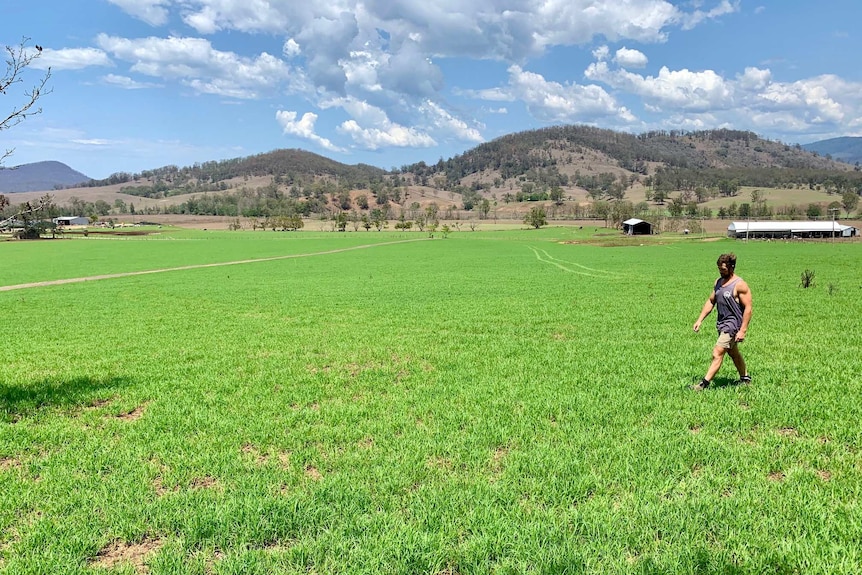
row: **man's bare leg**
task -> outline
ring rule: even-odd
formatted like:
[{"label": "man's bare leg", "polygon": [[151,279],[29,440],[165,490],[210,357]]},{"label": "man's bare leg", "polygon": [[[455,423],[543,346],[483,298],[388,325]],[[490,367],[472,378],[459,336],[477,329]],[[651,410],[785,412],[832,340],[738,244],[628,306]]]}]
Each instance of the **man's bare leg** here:
[{"label": "man's bare leg", "polygon": [[715,346],[713,350],[713,359],[708,369],[704,379],[711,382],[712,380],[719,370],[722,364],[724,355],[727,351],[724,347]]},{"label": "man's bare leg", "polygon": [[745,361],[742,355],[737,346],[733,346],[728,352],[728,353],[733,361],[741,379],[748,375]]}]

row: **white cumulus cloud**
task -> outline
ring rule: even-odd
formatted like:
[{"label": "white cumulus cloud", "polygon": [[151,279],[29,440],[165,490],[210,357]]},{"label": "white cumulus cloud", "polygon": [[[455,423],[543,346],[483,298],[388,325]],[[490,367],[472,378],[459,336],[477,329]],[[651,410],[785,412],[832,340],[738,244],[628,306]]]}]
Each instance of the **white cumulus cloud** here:
[{"label": "white cumulus cloud", "polygon": [[497,92],[484,92],[479,95],[490,99],[504,99],[498,97],[505,94],[509,100],[519,100],[525,103],[532,115],[546,122],[559,123],[569,123],[592,122],[600,118],[611,118],[628,122],[636,119],[626,107],[620,105],[611,95],[598,85],[563,84],[546,80],[542,75],[524,70],[519,66],[514,65],[509,68],[509,86],[498,88]]},{"label": "white cumulus cloud", "polygon": [[733,92],[724,78],[711,70],[700,71],[680,70],[671,70],[663,65],[656,76],[643,76],[622,69],[612,70],[606,62],[597,62],[590,65],[585,72],[585,76],[592,80],[605,83],[615,88],[637,95],[657,109],[676,109],[681,108],[696,111],[733,106]]},{"label": "white cumulus cloud", "polygon": [[130,15],[135,17],[153,26],[160,26],[167,22],[169,15],[169,8],[172,4],[172,0],[107,0],[112,4],[116,5]]},{"label": "white cumulus cloud", "polygon": [[[847,125],[862,117],[862,99],[858,85],[828,76],[781,82],[764,65],[727,71],[689,69],[651,60],[651,45],[665,43],[679,33],[741,12],[741,0],[620,0],[339,0],[304,2],[282,0],[108,0],[127,13],[154,26],[185,24],[202,37],[177,36],[128,39],[101,34],[92,53],[63,51],[67,66],[117,65],[127,67],[104,81],[129,88],[147,86],[132,79],[143,74],[167,84],[173,81],[198,92],[243,100],[269,97],[302,98],[314,111],[340,109],[349,119],[330,122],[357,147],[374,150],[387,147],[430,146],[442,141],[481,142],[485,128],[470,112],[517,114],[524,107],[533,118],[545,123],[596,123],[621,129],[643,126],[647,116],[661,114],[664,128],[700,129],[719,126],[776,125],[789,114],[798,121],[785,123],[788,130]],[[553,79],[531,71],[535,60],[572,46],[594,56],[582,77],[562,73]],[[315,132],[316,113],[278,112],[284,131],[331,150],[340,147]],[[445,75],[465,62],[476,70],[479,63],[509,71],[507,80],[487,81],[484,75],[459,80],[464,86],[452,85]],[[232,39],[275,39],[274,55],[264,52],[251,53],[218,49],[228,32]],[[452,97],[507,103],[506,108],[488,109],[480,103],[453,101]],[[42,59],[59,63],[60,57],[46,48]]]},{"label": "white cumulus cloud", "polygon": [[111,74],[109,74],[101,78],[103,82],[125,89],[140,89],[160,87],[159,84],[140,82],[126,76]]},{"label": "white cumulus cloud", "polygon": [[616,51],[614,61],[619,65],[625,68],[642,68],[646,66],[648,62],[648,58],[640,51],[623,47]]},{"label": "white cumulus cloud", "polygon": [[338,128],[339,132],[348,136],[353,140],[355,144],[364,149],[375,150],[385,147],[429,147],[437,144],[433,137],[420,127],[411,127],[392,121],[384,110],[368,103],[354,98],[346,98],[333,101],[328,104],[341,107],[352,116],[352,119],[343,122]]},{"label": "white cumulus cloud", "polygon": [[33,60],[31,65],[37,69],[45,69],[49,67],[54,71],[83,69],[92,66],[113,66],[113,63],[107,54],[102,50],[94,48],[80,48],[46,49],[41,52],[40,57]]},{"label": "white cumulus cloud", "polygon": [[436,141],[428,135],[423,133],[416,129],[392,123],[363,128],[354,120],[349,120],[342,123],[337,130],[348,135],[365,149],[376,150],[383,147],[430,147],[436,145]]},{"label": "white cumulus cloud", "polygon": [[290,78],[291,70],[285,62],[265,52],[253,57],[243,57],[231,52],[215,50],[207,39],[174,37],[162,38],[126,39],[102,34],[97,39],[99,46],[115,58],[129,63],[132,71],[154,77],[179,80],[199,92],[248,99],[259,98],[262,92],[270,91]]},{"label": "white cumulus cloud", "polygon": [[657,75],[641,75],[622,68],[612,68],[599,51],[597,60],[586,69],[585,76],[594,81],[610,86],[618,96],[635,97],[648,113],[663,114],[660,128],[697,129],[743,126],[753,130],[781,134],[785,137],[808,133],[841,133],[862,116],[862,83],[848,81],[830,74],[788,82],[777,81],[770,69],[750,67],[732,77],[725,77],[713,70],[672,70],[663,65]]},{"label": "white cumulus cloud", "polygon": [[301,47],[294,39],[290,38],[284,44],[283,49],[283,53],[286,57],[291,58],[297,56],[301,53]]},{"label": "white cumulus cloud", "polygon": [[311,112],[306,112],[302,117],[297,120],[298,113],[294,111],[277,111],[276,118],[278,122],[282,127],[283,133],[300,137],[317,144],[329,151],[342,152],[344,150],[334,144],[329,140],[316,134],[315,130],[315,126],[318,116]]},{"label": "white cumulus cloud", "polygon": [[704,21],[713,19],[736,12],[740,11],[740,0],[722,0],[718,5],[707,11],[697,10],[691,13],[682,15],[683,30],[688,30],[692,29]]},{"label": "white cumulus cloud", "polygon": [[446,134],[453,134],[455,138],[462,141],[478,143],[485,140],[478,129],[469,125],[464,121],[456,117],[433,101],[427,100],[420,108],[420,112],[424,113],[429,120],[430,125],[434,127],[437,131]]}]

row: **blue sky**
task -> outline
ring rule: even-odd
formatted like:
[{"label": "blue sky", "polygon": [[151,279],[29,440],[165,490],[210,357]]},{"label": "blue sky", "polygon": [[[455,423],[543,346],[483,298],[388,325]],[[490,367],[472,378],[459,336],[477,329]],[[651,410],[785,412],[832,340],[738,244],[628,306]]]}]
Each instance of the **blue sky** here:
[{"label": "blue sky", "polygon": [[52,92],[41,99],[42,113],[0,134],[0,152],[14,149],[5,166],[57,159],[91,177],[246,156],[281,148],[302,148],[348,164],[365,163],[388,169],[420,161],[435,163],[507,133],[560,124],[585,124],[634,133],[652,130],[735,128],[792,144],[862,134],[862,36],[856,29],[862,20],[862,3],[857,0],[690,0],[326,0],[42,0],[38,2],[4,2],[0,41],[16,47],[24,37],[44,48],[20,82],[0,97],[0,113],[11,111],[50,65]]}]

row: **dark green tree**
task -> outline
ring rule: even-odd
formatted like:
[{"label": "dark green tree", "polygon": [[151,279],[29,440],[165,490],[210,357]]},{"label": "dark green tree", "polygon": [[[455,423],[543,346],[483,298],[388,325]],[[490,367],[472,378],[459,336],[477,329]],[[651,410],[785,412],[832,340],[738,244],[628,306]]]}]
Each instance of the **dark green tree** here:
[{"label": "dark green tree", "polygon": [[349,220],[347,213],[342,211],[337,214],[334,218],[335,223],[337,231],[342,232],[346,231],[346,228]]},{"label": "dark green tree", "polygon": [[842,193],[842,198],[841,202],[842,206],[845,211],[847,216],[849,217],[852,211],[856,209],[859,203],[859,194],[854,190],[847,190]]},{"label": "dark green tree", "polygon": [[559,185],[553,185],[550,190],[550,199],[558,205],[562,205],[564,197],[564,191]]},{"label": "dark green tree", "polygon": [[370,221],[373,226],[379,231],[386,227],[386,220],[384,212],[380,209],[376,208],[371,211],[370,216]]},{"label": "dark green tree", "polygon": [[543,208],[537,206],[532,208],[529,213],[525,216],[524,223],[529,225],[536,229],[538,229],[547,224],[546,214]]}]

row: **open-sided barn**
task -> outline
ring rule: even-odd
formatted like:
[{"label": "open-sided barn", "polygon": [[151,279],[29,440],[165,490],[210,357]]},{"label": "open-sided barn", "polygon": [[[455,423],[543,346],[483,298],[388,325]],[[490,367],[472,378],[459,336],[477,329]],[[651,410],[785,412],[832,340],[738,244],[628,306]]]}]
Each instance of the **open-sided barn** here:
[{"label": "open-sided barn", "polygon": [[87,217],[79,216],[61,216],[53,219],[54,223],[58,225],[64,226],[79,225],[88,225],[90,222]]},{"label": "open-sided barn", "polygon": [[742,221],[740,222],[732,222],[728,227],[727,236],[735,238],[782,238],[786,239],[797,238],[812,238],[853,237],[859,234],[856,227],[841,224],[836,221]]},{"label": "open-sided barn", "polygon": [[647,235],[652,233],[652,224],[643,220],[635,218],[631,218],[622,222],[623,226],[623,232],[628,235]]}]

